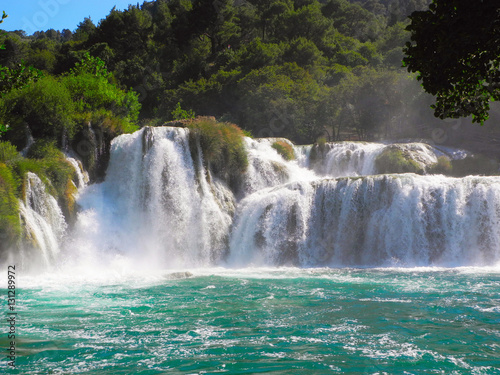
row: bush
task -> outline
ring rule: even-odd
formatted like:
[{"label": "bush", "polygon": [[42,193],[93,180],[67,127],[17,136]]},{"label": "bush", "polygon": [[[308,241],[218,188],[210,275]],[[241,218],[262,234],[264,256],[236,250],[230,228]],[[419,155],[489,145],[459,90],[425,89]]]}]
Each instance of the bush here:
[{"label": "bush", "polygon": [[30,147],[28,151],[26,157],[34,159],[42,159],[46,158],[51,159],[64,159],[64,155],[56,146],[55,141],[52,141],[44,139],[39,139]]},{"label": "bush", "polygon": [[83,73],[76,76],[71,75],[62,78],[62,82],[68,89],[71,95],[72,100],[76,103],[76,107],[80,112],[99,111],[106,110],[114,116],[125,118],[132,122],[137,121],[140,108],[140,104],[138,100],[138,95],[132,91],[126,93],[115,85],[110,83],[106,78],[93,75],[89,73]]},{"label": "bush", "polygon": [[245,171],[248,165],[247,156],[243,140],[244,135],[241,129],[235,125],[230,123],[220,123],[211,118],[198,118],[186,124],[191,131],[191,135],[199,139],[200,145],[204,156],[205,162],[213,168],[215,173],[220,174],[224,177],[227,178],[235,174],[239,174]]},{"label": "bush", "polygon": [[64,197],[68,182],[76,178],[74,168],[63,158],[56,158],[34,159],[22,158],[14,163],[12,166],[12,170],[22,181],[28,172],[36,173],[44,183],[48,191],[47,192],[59,200]]},{"label": "bush", "polygon": [[316,141],[316,145],[317,143],[318,147],[323,148],[326,146],[327,141],[326,137],[319,137]]},{"label": "bush", "polygon": [[9,140],[11,140],[19,147],[24,147],[27,142],[27,134],[26,127],[28,127],[34,138],[48,138],[60,140],[64,133],[70,137],[74,134],[74,126],[73,115],[75,108],[74,104],[71,99],[70,93],[64,85],[56,79],[52,77],[45,77],[27,87],[9,92],[3,99],[3,104],[1,109],[2,115],[11,128],[7,134]]},{"label": "bush", "polygon": [[295,159],[295,155],[293,147],[287,142],[285,141],[277,141],[272,144],[272,148],[274,148],[284,159],[289,161]]},{"label": "bush", "polygon": [[396,173],[412,173],[423,174],[424,170],[417,162],[404,154],[402,150],[396,147],[388,147],[379,155],[375,161],[376,170],[379,174]]},{"label": "bush", "polygon": [[21,156],[17,150],[15,146],[14,146],[9,142],[4,141],[0,141],[0,163],[4,163],[6,164],[13,161],[17,160],[22,157]]}]

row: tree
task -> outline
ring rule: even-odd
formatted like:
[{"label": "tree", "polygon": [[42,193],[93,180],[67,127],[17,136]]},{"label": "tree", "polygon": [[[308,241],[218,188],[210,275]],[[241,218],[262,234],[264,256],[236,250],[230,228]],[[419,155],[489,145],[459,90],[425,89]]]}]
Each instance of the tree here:
[{"label": "tree", "polygon": [[[5,12],[4,10],[2,16],[0,20],[0,24],[3,23],[4,19],[8,17],[8,16]],[[5,47],[5,45],[4,44],[0,44],[0,49],[4,49]],[[7,33],[3,32],[1,33],[4,35]]]},{"label": "tree", "polygon": [[482,123],[487,119],[491,101],[500,100],[500,9],[496,0],[471,1],[467,0],[434,0],[427,11],[414,11],[410,17],[411,23],[406,29],[411,32],[411,40],[404,49],[406,56],[403,61],[409,72],[418,72],[418,80],[422,81],[422,85],[425,90],[436,97],[436,104],[432,106],[436,116],[442,119],[464,117],[472,115],[474,122]]}]

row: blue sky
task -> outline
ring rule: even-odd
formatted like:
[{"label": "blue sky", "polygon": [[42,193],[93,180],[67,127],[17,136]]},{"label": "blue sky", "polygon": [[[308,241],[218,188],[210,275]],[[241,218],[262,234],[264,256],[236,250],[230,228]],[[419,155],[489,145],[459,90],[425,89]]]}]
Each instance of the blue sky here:
[{"label": "blue sky", "polygon": [[[36,31],[42,30],[45,31],[52,28],[58,30],[67,29],[74,31],[80,22],[86,17],[90,16],[92,20],[96,25],[101,19],[106,17],[115,4],[119,10],[126,9],[130,3],[137,5],[137,1],[127,0],[10,0],[1,2],[0,11],[4,10],[9,16],[0,26],[0,28],[8,31],[19,30],[25,30],[29,36]],[[139,2],[142,4],[143,0]]]}]

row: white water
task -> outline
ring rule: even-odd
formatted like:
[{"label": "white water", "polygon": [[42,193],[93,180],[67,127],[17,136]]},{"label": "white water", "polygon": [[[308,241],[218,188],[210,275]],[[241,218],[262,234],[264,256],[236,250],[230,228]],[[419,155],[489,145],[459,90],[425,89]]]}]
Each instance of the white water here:
[{"label": "white water", "polygon": [[[82,192],[79,202],[83,209],[79,215],[76,231],[71,244],[72,251],[82,254],[94,254],[100,252],[122,253],[139,261],[148,260],[154,265],[166,265],[174,267],[180,264],[193,266],[209,264],[219,260],[225,251],[234,203],[234,199],[229,189],[209,175],[203,166],[202,160],[193,160],[189,147],[188,130],[180,128],[155,128],[147,135],[145,129],[130,135],[120,136],[112,142],[110,162],[105,182],[89,187]],[[143,137],[149,137],[150,148],[144,146]]]},{"label": "white water", "polygon": [[77,176],[76,187],[80,189],[85,187],[89,182],[89,177],[88,173],[84,170],[82,163],[76,159],[71,157],[66,157],[66,160],[72,165],[75,170]]},{"label": "white water", "polygon": [[[129,263],[154,268],[200,267],[218,265],[235,267],[250,266],[422,266],[478,266],[493,265],[500,262],[500,177],[471,177],[457,179],[440,176],[394,175],[369,176],[375,172],[375,159],[388,145],[350,142],[329,144],[324,157],[311,162],[311,146],[295,146],[296,161],[285,161],[271,146],[273,141],[245,139],[249,162],[248,170],[241,178],[239,196],[235,197],[228,187],[204,168],[200,147],[190,150],[189,132],[186,128],[144,128],[134,134],[119,136],[112,142],[110,163],[104,183],[81,188],[78,202],[81,207],[75,227],[63,245],[65,259],[76,264],[101,266],[108,262]],[[441,152],[427,145],[415,143],[398,145],[424,166],[434,163]],[[57,253],[61,242],[59,238],[47,244],[43,253]],[[339,176],[365,176],[354,178],[330,178]]]},{"label": "white water", "polygon": [[19,202],[21,220],[24,224],[27,240],[40,249],[39,254],[42,260],[46,265],[50,264],[59,252],[61,242],[67,226],[63,214],[54,197],[47,193],[45,185],[35,173],[28,172],[25,185],[25,198]]},{"label": "white water", "polygon": [[314,170],[318,175],[328,177],[366,176],[378,173],[375,163],[378,156],[389,147],[396,147],[402,150],[407,157],[415,161],[424,169],[437,162],[438,157],[446,154],[452,158],[463,157],[464,152],[460,150],[440,150],[427,144],[418,142],[410,143],[399,143],[393,144],[358,142],[337,142],[335,143],[328,143],[324,146],[322,151],[315,150],[317,154],[314,158],[311,158],[312,146],[295,146],[298,162],[301,167]]},{"label": "white water", "polygon": [[500,262],[500,178],[488,177],[470,177],[458,179],[441,176],[421,176],[406,174],[398,176],[380,176],[352,179],[329,179],[308,183],[293,183],[259,192],[248,197],[239,204],[232,236],[229,264],[242,266],[248,264],[318,266],[322,265],[337,266],[370,265],[393,266],[425,266],[491,265]]},{"label": "white water", "polygon": [[317,178],[314,172],[300,165],[301,161],[285,161],[272,146],[274,138],[269,138],[255,139],[245,138],[245,145],[248,155],[249,166],[243,181],[244,191],[245,195],[252,193],[265,188],[277,186],[292,181],[311,181]]}]

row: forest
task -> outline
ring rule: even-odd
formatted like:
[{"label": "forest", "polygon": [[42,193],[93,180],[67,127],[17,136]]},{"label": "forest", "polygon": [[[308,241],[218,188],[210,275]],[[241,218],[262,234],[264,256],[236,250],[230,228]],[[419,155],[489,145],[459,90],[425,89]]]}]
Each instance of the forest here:
[{"label": "forest", "polygon": [[[428,107],[431,101],[411,75],[402,67],[402,47],[408,38],[407,15],[428,5],[428,0],[378,0],[363,1],[271,0],[218,0],[214,1],[158,0],[130,6],[124,12],[113,8],[106,18],[97,22],[86,17],[75,30],[47,30],[28,35],[21,30],[7,33],[3,38],[4,49],[0,51],[0,63],[3,69],[1,123],[11,128],[4,136],[22,150],[27,142],[17,123],[27,123],[34,137],[39,125],[61,145],[60,123],[69,128],[65,135],[71,138],[92,118],[92,126],[112,117],[140,126],[155,125],[183,116],[206,115],[234,123],[257,137],[282,135],[298,143],[314,143],[319,136],[332,140],[371,140],[404,137],[423,137],[421,128],[428,127],[435,121]],[[37,102],[36,90],[46,90],[55,96],[49,100],[61,101],[61,107],[73,113],[67,103],[70,97],[78,112],[69,122],[63,113],[42,113],[46,103]],[[74,67],[83,60],[89,66],[99,61],[109,74],[99,84],[87,74],[77,74]],[[114,95],[126,95],[129,101],[136,95],[141,108],[136,119],[137,103],[131,118],[123,108],[123,98],[110,98]],[[33,117],[55,117],[46,123],[40,118],[35,126]],[[94,97],[79,101],[82,95],[104,96],[98,99]],[[90,89],[84,93],[74,90]]]}]

